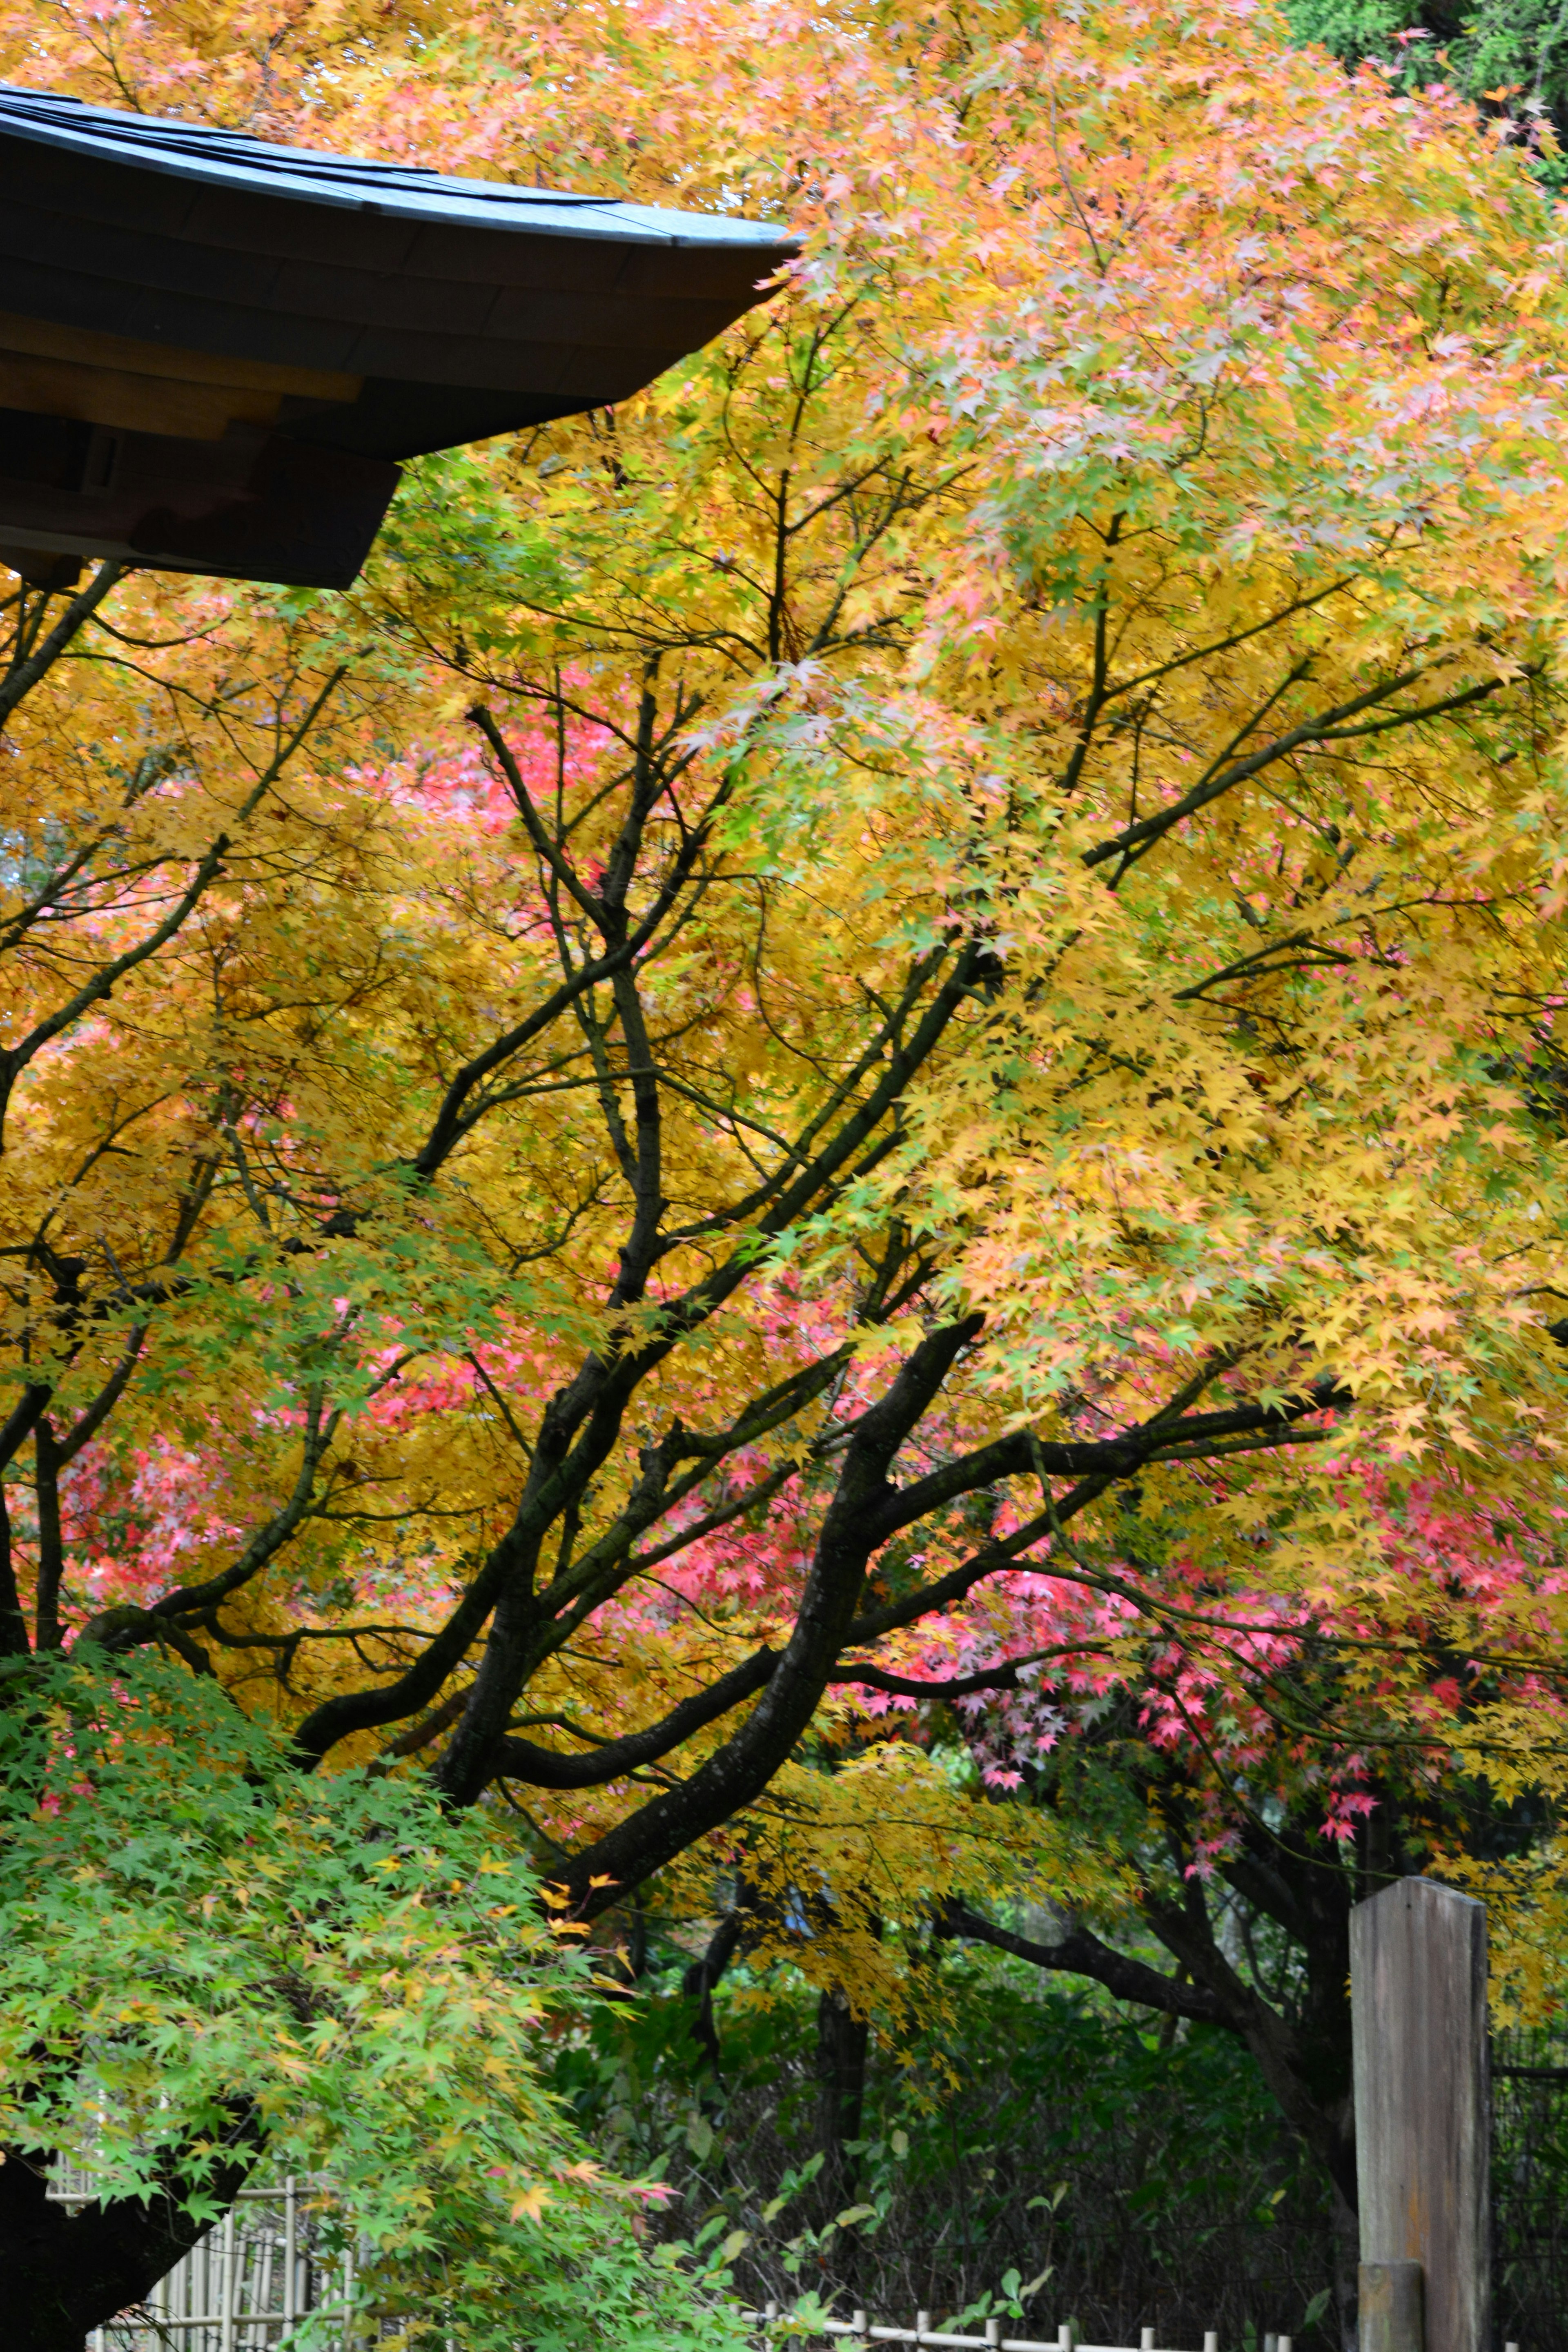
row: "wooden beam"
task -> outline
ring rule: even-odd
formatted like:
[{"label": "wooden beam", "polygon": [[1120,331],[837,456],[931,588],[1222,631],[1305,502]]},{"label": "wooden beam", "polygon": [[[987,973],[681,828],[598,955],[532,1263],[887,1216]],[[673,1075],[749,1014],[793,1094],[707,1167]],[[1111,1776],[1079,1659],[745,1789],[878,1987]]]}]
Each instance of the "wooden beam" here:
[{"label": "wooden beam", "polygon": [[206,441],[221,439],[233,422],[268,425],[277,420],[281,397],[278,394],[233,386],[214,386],[65,362],[37,359],[0,348],[0,408],[104,426]]},{"label": "wooden beam", "polygon": [[359,396],[363,379],[356,375],[257,359],[236,359],[220,354],[90,330],[0,310],[0,351],[195,384],[237,387],[326,402],[351,402]]},{"label": "wooden beam", "polygon": [[[1415,2352],[1408,2335],[1424,2325],[1426,2352],[1488,2352],[1489,2322],[1489,2190],[1490,2126],[1485,1906],[1432,1881],[1414,1878],[1395,1883],[1351,1912],[1353,2057],[1361,2250],[1377,2352]],[[1407,2267],[1420,2264],[1419,2290],[1413,2290]]]},{"label": "wooden beam", "polygon": [[267,362],[232,359],[0,311],[0,408],[89,425],[198,441],[220,440],[234,423],[265,426],[277,423],[282,400],[291,396],[331,404],[353,403],[363,387],[360,376]]}]

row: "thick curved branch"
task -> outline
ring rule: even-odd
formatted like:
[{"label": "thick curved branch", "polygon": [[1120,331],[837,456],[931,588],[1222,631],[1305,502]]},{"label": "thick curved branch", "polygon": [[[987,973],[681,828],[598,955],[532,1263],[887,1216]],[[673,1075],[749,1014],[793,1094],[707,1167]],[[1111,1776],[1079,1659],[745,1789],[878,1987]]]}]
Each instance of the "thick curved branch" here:
[{"label": "thick curved branch", "polygon": [[890,1462],[942,1387],[956,1359],[979,1333],[983,1318],[973,1314],[930,1334],[915,1349],[883,1397],[863,1417],[850,1441],[826,1511],[791,1637],[752,1712],[721,1748],[683,1782],[654,1798],[572,1861],[563,1876],[578,1914],[589,1916],[611,1906],[631,1888],[759,1796],[788,1757],[810,1722],[845,1643],[864,1581],[869,1546],[866,1532],[867,1506],[884,1490]]},{"label": "thick curved branch", "polygon": [[1243,2030],[1209,1987],[1184,1983],[1116,1951],[1089,1931],[1076,1924],[1059,1941],[1047,1946],[999,1927],[954,1899],[945,1903],[936,1921],[937,1932],[944,1937],[982,1942],[1041,1969],[1081,1975],[1100,1983],[1120,1999],[1173,2016],[1215,2024],[1240,2034]]},{"label": "thick curved branch", "polygon": [[879,1509],[876,1540],[880,1543],[936,1508],[1006,1478],[1036,1475],[1075,1479],[1131,1476],[1168,1458],[1199,1458],[1229,1438],[1284,1433],[1303,1418],[1318,1412],[1346,1409],[1353,1401],[1348,1390],[1324,1381],[1285,1405],[1245,1404],[1200,1414],[1171,1415],[1168,1408],[1148,1422],[1110,1440],[1042,1441],[1026,1430],[1014,1433],[892,1491]]},{"label": "thick curved branch", "polygon": [[308,1769],[321,1761],[337,1743],[355,1732],[401,1721],[430,1706],[453,1671],[460,1664],[494,1605],[496,1592],[507,1571],[501,1546],[497,1546],[480,1573],[412,1664],[394,1681],[373,1688],[340,1694],[322,1702],[298,1726],[290,1744],[294,1754]]},{"label": "thick curved branch", "polygon": [[660,1721],[640,1732],[602,1743],[584,1755],[566,1755],[511,1734],[499,1743],[492,1766],[492,1778],[520,1780],[532,1786],[561,1790],[603,1785],[658,1759],[765,1686],[778,1664],[780,1654],[765,1645],[703,1691],[681,1702]]},{"label": "thick curved branch", "polygon": [[1023,1671],[1052,1658],[1110,1653],[1112,1643],[1087,1640],[1063,1643],[963,1675],[922,1679],[897,1675],[864,1661],[842,1662],[828,1676],[828,1684],[861,1686],[889,1695],[945,1703],[967,1696],[1010,1691],[1023,1687]]}]

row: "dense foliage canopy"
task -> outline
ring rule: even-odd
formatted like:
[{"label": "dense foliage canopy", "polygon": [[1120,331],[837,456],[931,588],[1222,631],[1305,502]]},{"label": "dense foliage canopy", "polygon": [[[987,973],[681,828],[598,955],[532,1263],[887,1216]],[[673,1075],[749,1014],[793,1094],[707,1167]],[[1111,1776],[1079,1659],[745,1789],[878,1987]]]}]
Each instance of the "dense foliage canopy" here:
[{"label": "dense foliage canopy", "polygon": [[[153,2281],[230,2202],[262,2146],[274,2172],[331,2188],[312,2222],[315,2261],[331,2278],[334,2252],[353,2249],[359,2296],[416,2342],[460,2336],[473,2347],[615,2346],[647,2351],[741,2341],[721,2303],[698,2305],[671,2250],[650,2261],[640,2245],[650,2193],[604,2173],[545,2087],[541,2042],[590,1991],[590,1964],[551,1933],[526,1867],[495,1845],[477,1815],[445,1812],[417,1784],[353,1772],[310,1779],[290,1769],[277,1733],[152,1658],[105,1679],[92,1665],[54,1662],[26,1676],[30,1704],[0,1714],[0,1759],[10,1812],[0,1863],[0,2106],[23,2212],[12,2218],[11,2326],[30,2348],[68,2341]],[[43,2200],[37,2150],[85,2159],[100,2195],[80,2221]],[[16,2254],[21,2222],[54,2273],[55,2309]],[[301,2343],[341,2339],[331,2299]]]},{"label": "dense foliage canopy", "polygon": [[[334,597],[98,575],[73,601],[13,589],[5,739],[5,1651],[24,1725],[61,1648],[110,1696],[160,1654],[331,1789],[432,1790],[526,1853],[575,1917],[719,1919],[712,1951],[787,1955],[847,2011],[908,1999],[932,1935],[984,1937],[1240,2035],[1351,2202],[1343,1919],[1360,1885],[1423,1858],[1508,1877],[1517,1985],[1546,1965],[1539,1878],[1560,1777],[1564,1244],[1559,633],[1565,554],[1562,249],[1551,200],[1450,93],[1347,77],[1241,0],[1206,10],[721,6],[343,8],[255,3],[13,16],[0,73],[314,143],[788,219],[806,258],[775,299],[636,403],[413,469],[364,584]],[[1268,1922],[1303,1958],[1274,1985],[1224,1931],[1227,1905]],[[178,1750],[201,1785],[218,1721],[205,1694]],[[169,2132],[207,2130],[207,2079],[174,2086]],[[1054,1941],[1005,1925],[1019,1889],[1056,1905]],[[88,1813],[50,1831],[65,1874]]]}]

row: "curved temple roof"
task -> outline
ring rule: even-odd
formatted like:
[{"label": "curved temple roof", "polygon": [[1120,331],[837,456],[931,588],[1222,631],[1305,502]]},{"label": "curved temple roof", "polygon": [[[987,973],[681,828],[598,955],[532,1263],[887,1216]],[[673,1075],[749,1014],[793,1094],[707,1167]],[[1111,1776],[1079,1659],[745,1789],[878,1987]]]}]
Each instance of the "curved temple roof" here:
[{"label": "curved temple roof", "polygon": [[358,573],[396,483],[398,459],[619,401],[717,334],[758,299],[795,249],[779,226],[441,175],[438,172],[287,148],[197,125],[98,109],[67,98],[0,85],[0,559],[35,577],[68,574],[73,557],[106,555],[158,568],[324,586],[345,586]]}]

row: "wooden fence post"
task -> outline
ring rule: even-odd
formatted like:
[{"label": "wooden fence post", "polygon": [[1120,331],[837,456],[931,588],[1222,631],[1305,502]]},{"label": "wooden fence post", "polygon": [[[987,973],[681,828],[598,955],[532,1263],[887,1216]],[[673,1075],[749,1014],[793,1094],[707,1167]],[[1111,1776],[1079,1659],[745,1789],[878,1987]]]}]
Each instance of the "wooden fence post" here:
[{"label": "wooden fence post", "polygon": [[1386,1888],[1351,1912],[1352,2027],[1361,2256],[1361,2352],[1488,2352],[1489,2338],[1489,2075],[1488,2053],[1486,1906],[1429,1880],[1412,1877]]}]

